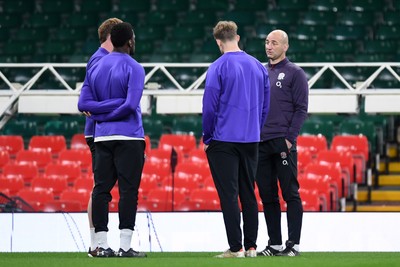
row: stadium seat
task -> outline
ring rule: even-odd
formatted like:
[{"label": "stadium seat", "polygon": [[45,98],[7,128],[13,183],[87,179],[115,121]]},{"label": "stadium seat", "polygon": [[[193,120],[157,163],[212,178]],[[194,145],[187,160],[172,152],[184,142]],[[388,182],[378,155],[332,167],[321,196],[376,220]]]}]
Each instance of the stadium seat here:
[{"label": "stadium seat", "polygon": [[251,38],[247,39],[244,45],[244,49],[247,53],[252,54],[260,53],[265,53],[265,40],[260,38]]},{"label": "stadium seat", "polygon": [[156,11],[152,11],[154,12],[149,12],[146,17],[145,20],[146,25],[158,27],[164,27],[168,25],[174,25],[176,22],[176,13],[172,11],[167,12],[167,11],[162,12]]},{"label": "stadium seat", "polygon": [[158,148],[160,149],[167,150],[171,150],[171,148],[174,148],[181,151],[186,155],[187,154],[192,150],[196,148],[196,140],[194,136],[193,135],[185,134],[162,134],[160,138]]},{"label": "stadium seat", "polygon": [[157,178],[158,180],[160,186],[163,179],[171,177],[172,173],[171,172],[171,167],[169,164],[159,163],[158,160],[147,160],[147,157],[143,168],[142,175],[145,175],[150,176],[153,178]]},{"label": "stadium seat", "polygon": [[289,37],[293,39],[306,40],[313,40],[318,41],[327,39],[328,35],[327,31],[326,26],[322,25],[301,25],[301,24],[297,26],[297,28],[291,33],[289,33]]},{"label": "stadium seat", "polygon": [[4,178],[10,179],[22,177],[26,185],[30,185],[31,181],[39,175],[38,168],[35,163],[28,163],[23,165],[15,164],[7,164],[3,167],[3,171],[2,174]]},{"label": "stadium seat", "polygon": [[200,138],[202,134],[202,117],[200,116],[194,115],[196,116],[177,116],[173,118],[172,125],[172,132],[175,134],[186,134],[193,135],[197,138]]},{"label": "stadium seat", "polygon": [[146,42],[158,40],[163,39],[165,34],[165,29],[166,28],[153,25],[151,27],[150,25],[147,27],[142,27],[135,30],[136,38],[139,41],[146,41]]},{"label": "stadium seat", "polygon": [[312,162],[313,162],[313,158],[310,151],[308,150],[304,150],[297,154],[297,165],[298,171],[299,173],[303,173],[306,166]]},{"label": "stadium seat", "polygon": [[70,139],[73,135],[81,132],[79,125],[77,121],[66,121],[59,120],[55,121],[51,121],[47,122],[44,126],[44,134],[47,135],[63,135],[66,139]]},{"label": "stadium seat", "polygon": [[44,170],[45,166],[52,162],[52,156],[50,151],[42,150],[22,150],[17,153],[15,161],[18,164],[31,164],[36,165],[41,174]]},{"label": "stadium seat", "polygon": [[95,13],[106,12],[111,9],[111,2],[108,0],[87,0],[80,2],[80,11],[84,12],[85,13]]},{"label": "stadium seat", "polygon": [[55,179],[59,178],[60,179],[66,179],[68,183],[68,184],[73,185],[74,181],[78,178],[81,177],[81,169],[79,163],[73,162],[71,162],[67,164],[51,163],[46,166],[44,172],[45,176],[54,178]]},{"label": "stadium seat", "polygon": [[70,149],[76,150],[79,149],[84,149],[84,150],[88,149],[88,144],[87,146],[86,140],[84,134],[74,134],[71,139],[70,144]]},{"label": "stadium seat", "polygon": [[120,9],[124,10],[125,11],[145,12],[149,11],[151,7],[151,0],[146,0],[136,1],[134,2],[130,0],[120,0],[119,3]]},{"label": "stadium seat", "polygon": [[281,27],[288,32],[285,28],[289,28],[292,25],[296,25],[298,21],[298,12],[293,10],[274,10],[274,12],[270,12],[266,15],[266,19],[265,23],[268,25],[275,25]]},{"label": "stadium seat", "polygon": [[48,202],[54,201],[54,196],[52,190],[48,189],[39,189],[23,188],[18,192],[18,196],[25,201],[36,211],[41,211],[44,204]]},{"label": "stadium seat", "polygon": [[[162,181],[162,179],[159,174],[158,176],[157,174],[150,173],[146,171],[142,173],[140,186],[141,192],[142,197],[146,199],[147,199],[148,193],[152,190],[156,188],[161,187]],[[165,178],[168,179],[170,178]]]},{"label": "stadium seat", "polygon": [[82,212],[86,210],[87,209],[83,208],[80,202],[75,200],[55,200],[53,201],[47,202],[42,205],[41,210],[41,211],[46,212]]},{"label": "stadium seat", "polygon": [[31,188],[36,189],[50,189],[53,193],[55,199],[58,199],[61,193],[61,192],[65,191],[68,187],[67,180],[65,177],[56,177],[52,176],[54,177],[37,177],[31,180]]},{"label": "stadium seat", "polygon": [[227,0],[211,0],[207,1],[197,1],[195,7],[196,10],[213,12],[220,11],[225,11],[229,9],[229,1]]},{"label": "stadium seat", "polygon": [[350,2],[349,9],[352,10],[353,10],[360,13],[364,13],[370,11],[376,12],[378,11],[382,11],[385,5],[380,1],[378,0],[353,0]]},{"label": "stadium seat", "polygon": [[303,135],[319,135],[319,134],[323,136],[327,139],[327,142],[331,142],[332,138],[336,131],[332,122],[331,121],[312,119],[307,119],[304,123],[301,129],[300,134]]},{"label": "stadium seat", "polygon": [[355,180],[359,184],[365,183],[365,174],[367,163],[369,159],[369,149],[368,140],[366,136],[362,135],[337,135],[333,137],[330,149],[334,151],[343,152],[349,152],[353,157],[356,168],[355,174],[356,176]]},{"label": "stadium seat", "polygon": [[64,191],[63,191],[60,196],[60,201],[76,201],[80,203],[81,207],[85,210],[86,210],[87,204],[89,200],[91,191],[82,190],[68,189]]},{"label": "stadium seat", "polygon": [[158,0],[157,3],[157,9],[163,12],[173,11],[176,12],[184,12],[188,10],[190,1],[188,0],[172,0],[174,1],[168,0]]},{"label": "stadium seat", "polygon": [[190,151],[187,156],[186,160],[189,162],[200,165],[201,166],[207,166],[208,169],[208,162],[206,154],[203,148],[198,148]]},{"label": "stadium seat", "polygon": [[311,10],[328,11],[340,12],[346,9],[347,7],[347,0],[315,0],[310,6],[310,8]]},{"label": "stadium seat", "polygon": [[383,18],[384,24],[390,26],[400,25],[400,16],[398,15],[398,11],[385,11]]},{"label": "stadium seat", "polygon": [[[186,198],[185,194],[179,191],[175,190],[175,191],[170,187],[163,187],[159,188],[156,188],[152,190],[148,193],[148,197],[145,203],[148,211],[170,211],[174,210],[176,205],[181,202]],[[174,201],[171,200],[174,199]]]},{"label": "stadium seat", "polygon": [[342,182],[339,186],[342,188],[342,192],[344,192],[344,197],[348,198],[351,194],[350,186],[352,183],[356,183],[354,173],[354,161],[352,155],[348,152],[339,152],[331,150],[325,150],[319,152],[315,160],[323,166],[324,162],[332,164],[336,163],[340,164],[342,175]]},{"label": "stadium seat", "polygon": [[90,151],[87,147],[87,149],[68,149],[61,151],[58,158],[58,162],[61,164],[78,163],[80,167],[82,172],[88,172],[88,168],[92,168],[92,156]]},{"label": "stadium seat", "polygon": [[318,48],[317,52],[322,53],[335,53],[350,54],[355,52],[355,46],[356,48],[355,42],[351,41],[333,40],[325,40],[320,48]]},{"label": "stadium seat", "polygon": [[253,0],[236,0],[235,2],[234,9],[237,10],[253,11],[254,12],[260,11],[267,10],[267,2],[263,1]]},{"label": "stadium seat", "polygon": [[381,25],[380,25],[376,31],[375,34],[375,38],[379,40],[394,40],[394,41],[398,40],[399,33],[398,32],[398,28],[397,26]]},{"label": "stadium seat", "polygon": [[64,136],[62,135],[55,135],[43,136],[35,135],[37,136],[32,136],[32,137],[29,142],[29,150],[46,150],[52,153],[53,157],[57,158],[59,153],[63,150],[67,149],[66,148],[66,140]]},{"label": "stadium seat", "polygon": [[53,28],[57,27],[60,23],[60,17],[58,14],[50,13],[45,13],[41,12],[43,13],[35,13],[31,14],[25,24],[31,28],[38,28],[42,29]]},{"label": "stadium seat", "polygon": [[238,25],[238,30],[244,28],[242,27],[250,26],[256,24],[256,17],[253,11],[236,10],[232,10],[232,11],[225,12],[222,16],[222,20],[233,21]]},{"label": "stadium seat", "polygon": [[310,10],[306,12],[304,16],[301,20],[301,24],[308,25],[321,25],[330,26],[334,24],[336,20],[336,12],[326,11]]},{"label": "stadium seat", "polygon": [[25,187],[25,182],[22,176],[0,176],[0,191],[4,193],[6,189],[8,191],[8,195],[11,196],[15,196],[18,192],[19,191]]},{"label": "stadium seat", "polygon": [[374,13],[372,12],[367,12],[349,11],[345,11],[347,12],[342,12],[338,14],[338,16],[337,23],[341,25],[353,26],[356,25],[361,25],[363,26],[368,25],[374,22]]},{"label": "stadium seat", "polygon": [[6,150],[0,150],[0,174],[2,171],[3,166],[4,166],[10,162],[10,156],[8,151]]},{"label": "stadium seat", "polygon": [[200,211],[198,210],[207,211],[221,211],[220,202],[216,189],[213,189],[207,188],[205,189],[196,189],[191,192],[189,199],[190,202],[194,203],[195,207],[196,207],[195,210]]},{"label": "stadium seat", "polygon": [[328,148],[327,142],[325,137],[324,136],[319,134],[320,135],[302,135],[298,136],[297,141],[297,147],[298,153],[302,153],[304,151],[309,151],[312,156],[314,158],[319,151],[327,150]]},{"label": "stadium seat", "polygon": [[331,38],[335,40],[362,40],[367,39],[371,37],[367,33],[364,25],[356,25],[352,26],[342,25],[335,25],[331,34]]},{"label": "stadium seat", "polygon": [[94,186],[94,180],[91,176],[91,178],[83,177],[79,177],[81,178],[78,178],[74,181],[73,186],[74,189],[79,191],[80,190],[85,190],[89,192],[91,192]]},{"label": "stadium seat", "polygon": [[299,190],[300,196],[302,201],[303,211],[310,212],[318,212],[322,210],[323,203],[322,202],[318,195],[318,193],[314,190],[301,189]]},{"label": "stadium seat", "polygon": [[1,131],[3,135],[18,135],[22,136],[24,140],[28,140],[29,139],[33,136],[38,134],[38,131],[36,122],[28,121],[23,121],[13,120],[6,123]]},{"label": "stadium seat", "polygon": [[40,8],[42,12],[49,13],[54,13],[59,14],[64,13],[68,13],[72,12],[74,7],[73,2],[69,1],[57,0],[45,0],[41,2]]},{"label": "stadium seat", "polygon": [[5,1],[3,2],[2,11],[7,14],[7,13],[11,13],[15,14],[15,13],[19,14],[28,13],[33,11],[35,7],[35,2],[33,1],[15,0],[17,1]]},{"label": "stadium seat", "polygon": [[97,13],[90,13],[76,12],[72,12],[74,13],[70,13],[66,20],[64,22],[61,26],[72,27],[87,27],[85,28],[94,27],[98,27],[97,23],[98,19]]},{"label": "stadium seat", "polygon": [[276,7],[274,8],[285,10],[295,10],[296,12],[303,11],[308,9],[308,1],[296,0],[278,0],[280,1],[276,1]]}]

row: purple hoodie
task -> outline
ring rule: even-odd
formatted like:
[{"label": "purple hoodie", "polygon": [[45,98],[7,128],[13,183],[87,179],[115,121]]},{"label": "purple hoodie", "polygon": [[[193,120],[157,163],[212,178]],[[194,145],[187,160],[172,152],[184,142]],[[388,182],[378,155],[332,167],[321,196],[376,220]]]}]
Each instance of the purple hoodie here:
[{"label": "purple hoodie", "polygon": [[294,143],[299,133],[304,121],[307,117],[309,89],[307,79],[303,70],[286,58],[275,65],[268,64],[267,67],[270,81],[271,89],[270,109],[261,134],[261,140],[264,141],[280,137],[284,137],[292,143]]},{"label": "purple hoodie", "polygon": [[207,72],[206,81],[203,99],[203,143],[208,144],[213,140],[228,142],[248,143],[260,141],[260,132],[268,112],[269,106],[270,88],[269,83],[268,74],[265,68],[258,60],[244,52],[231,52],[225,53],[214,62],[210,66]]}]

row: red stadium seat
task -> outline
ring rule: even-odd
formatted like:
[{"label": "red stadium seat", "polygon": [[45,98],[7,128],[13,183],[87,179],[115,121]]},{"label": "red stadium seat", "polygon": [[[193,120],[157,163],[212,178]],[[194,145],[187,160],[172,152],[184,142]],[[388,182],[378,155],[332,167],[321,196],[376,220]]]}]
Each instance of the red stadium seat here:
[{"label": "red stadium seat", "polygon": [[304,168],[313,161],[312,155],[311,154],[309,150],[303,150],[297,154],[297,165],[299,174],[304,172]]},{"label": "red stadium seat", "polygon": [[342,181],[340,185],[339,185],[344,193],[344,197],[350,197],[350,184],[357,181],[354,180],[354,162],[353,158],[349,152],[339,152],[331,150],[327,150],[319,152],[317,156],[316,161],[323,165],[331,163],[336,163],[340,164],[340,166],[342,173]]},{"label": "red stadium seat", "polygon": [[3,176],[8,179],[16,178],[17,177],[21,177],[24,181],[25,184],[30,185],[31,181],[35,178],[39,176],[38,168],[35,163],[30,162],[32,163],[22,164],[8,164],[3,167]]},{"label": "red stadium seat", "polygon": [[81,177],[81,172],[80,165],[77,163],[62,164],[56,163],[51,163],[46,166],[44,174],[48,177],[59,178],[63,178],[67,179],[68,184],[72,185],[77,178]]},{"label": "red stadium seat", "polygon": [[349,152],[352,156],[354,160],[356,167],[355,177],[356,182],[360,184],[365,183],[365,175],[368,159],[369,161],[369,146],[367,137],[363,135],[337,135],[333,137],[331,145],[331,150],[339,152]]},{"label": "red stadium seat", "polygon": [[6,150],[0,150],[0,174],[2,171],[3,166],[10,162],[10,156],[8,151]]},{"label": "red stadium seat", "polygon": [[90,196],[90,191],[82,190],[68,189],[64,191],[63,191],[60,196],[60,201],[75,201],[79,202],[82,208],[86,209]]},{"label": "red stadium seat", "polygon": [[[150,191],[148,195],[147,200],[141,202],[141,209],[145,208],[150,211],[171,211],[175,209],[176,205],[186,199],[186,195],[179,191],[173,191],[171,187],[160,187],[162,188],[157,188]],[[174,201],[171,200],[174,199]]]},{"label": "red stadium seat", "polygon": [[23,137],[19,135],[1,135],[0,138],[0,150],[4,150],[8,151],[11,158],[15,158],[17,153],[22,150],[24,149],[24,144]]},{"label": "red stadium seat", "polygon": [[205,178],[210,176],[211,174],[210,170],[208,166],[209,165],[200,165],[195,163],[189,162],[182,162],[178,164],[177,164],[174,177],[178,179],[180,175],[185,176],[189,175],[189,179],[193,180],[193,182],[199,182],[201,183]]},{"label": "red stadium seat", "polygon": [[92,157],[91,153],[89,149],[71,149],[69,150],[65,150],[61,151],[58,158],[58,162],[61,164],[77,163],[80,165],[81,169],[83,172],[87,172],[89,168],[92,168]]},{"label": "red stadium seat", "polygon": [[165,150],[169,150],[173,147],[177,150],[181,151],[185,154],[187,154],[192,150],[196,148],[196,139],[194,135],[184,134],[162,134],[160,138],[158,148],[161,149]]},{"label": "red stadium seat", "polygon": [[15,162],[18,164],[33,164],[37,165],[39,172],[42,173],[44,172],[44,168],[50,163],[52,162],[52,157],[51,152],[44,150],[22,150],[17,153],[17,154]]},{"label": "red stadium seat", "polygon": [[142,173],[141,183],[140,184],[140,188],[142,189],[141,194],[145,197],[147,197],[148,193],[152,190],[156,188],[161,187],[161,183],[162,183],[160,176],[156,174],[146,173]]},{"label": "red stadium seat", "polygon": [[146,156],[151,150],[151,141],[149,136],[147,135],[145,135],[145,141],[146,145],[145,152]]},{"label": "red stadium seat", "polygon": [[18,192],[19,191],[25,187],[24,178],[23,180],[22,176],[17,176],[9,178],[8,178],[1,176],[0,179],[0,192],[6,191],[4,189],[8,190],[8,194],[11,196],[15,196]]},{"label": "red stadium seat", "polygon": [[60,194],[68,188],[68,184],[66,178],[62,177],[62,178],[42,177],[37,177],[32,180],[31,184],[31,188],[36,189],[51,189],[56,199],[59,198]]},{"label": "red stadium seat", "polygon": [[[321,165],[317,163],[312,163],[307,165],[304,171],[304,180],[315,180],[317,183],[318,189],[321,194],[325,194],[327,199],[329,200],[329,206],[330,210],[338,210],[338,184],[341,180],[341,172],[340,167],[333,165]],[[299,182],[301,186],[302,184],[303,180]]]},{"label": "red stadium seat", "polygon": [[314,190],[312,190],[300,189],[299,192],[302,200],[303,210],[308,212],[311,211],[316,212],[321,211],[322,205],[321,201],[316,191]]},{"label": "red stadium seat", "polygon": [[48,189],[39,189],[23,188],[25,189],[21,189],[18,193],[18,196],[27,202],[36,211],[41,211],[44,204],[51,201],[54,201],[54,196],[52,190]]},{"label": "red stadium seat", "polygon": [[298,154],[302,153],[305,150],[309,151],[310,153],[313,157],[320,151],[327,150],[328,148],[326,137],[320,134],[318,135],[302,135],[298,136],[297,141],[297,146]]},{"label": "red stadium seat", "polygon": [[220,211],[221,210],[219,197],[217,191],[209,188],[205,189],[197,189],[192,191],[190,195],[189,201],[195,203],[197,203],[198,207],[197,211],[198,210],[216,211]]},{"label": "red stadium seat", "polygon": [[82,207],[79,201],[69,200],[65,200],[63,201],[59,200],[55,200],[43,204],[41,208],[41,211],[46,212],[81,212],[86,210],[86,209]]},{"label": "red stadium seat", "polygon": [[142,174],[147,175],[156,175],[159,180],[160,185],[163,179],[164,180],[166,178],[171,177],[171,168],[169,165],[165,164],[160,164],[155,161],[148,160],[148,157],[145,162]]},{"label": "red stadium seat", "polygon": [[86,178],[80,177],[75,180],[73,184],[74,189],[79,190],[85,190],[91,192],[94,186],[94,180],[91,178]]},{"label": "red stadium seat", "polygon": [[[149,163],[155,164],[164,165],[164,167],[170,167],[171,165],[171,161],[172,153],[171,149],[167,150],[158,148],[156,149],[152,149],[146,156],[146,162],[151,162]],[[177,161],[178,163],[184,160],[184,156],[182,152],[178,150],[176,150],[177,154]]]},{"label": "red stadium seat", "polygon": [[84,134],[74,134],[71,139],[70,145],[70,149],[75,149],[73,150],[80,149],[88,149],[88,144],[87,146],[86,140]]},{"label": "red stadium seat", "polygon": [[53,157],[57,158],[59,153],[63,150],[67,149],[66,148],[66,140],[64,136],[58,135],[48,135],[50,136],[34,135],[36,136],[32,136],[29,142],[29,149],[32,150],[46,150],[52,153]]},{"label": "red stadium seat", "polygon": [[208,162],[206,154],[204,150],[199,148],[190,151],[187,157],[187,161],[190,162],[201,165],[207,165],[208,168]]}]

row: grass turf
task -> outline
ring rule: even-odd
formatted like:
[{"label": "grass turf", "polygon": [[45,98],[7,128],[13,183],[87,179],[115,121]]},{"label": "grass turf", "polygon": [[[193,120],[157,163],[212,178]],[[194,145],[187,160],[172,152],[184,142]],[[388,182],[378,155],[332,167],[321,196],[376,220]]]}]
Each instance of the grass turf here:
[{"label": "grass turf", "polygon": [[323,252],[303,252],[300,257],[268,257],[225,259],[212,258],[219,253],[207,252],[162,252],[164,253],[156,252],[154,253],[148,253],[148,257],[139,259],[133,258],[89,258],[86,253],[0,253],[0,266],[9,267],[19,266],[24,267],[71,267],[89,267],[93,266],[100,267],[111,267],[109,266],[128,267],[136,266],[145,267],[162,267],[166,266],[177,267],[198,267],[210,266],[227,267],[257,267],[261,266],[276,267],[288,266],[293,267],[346,267],[399,266],[400,258],[400,253],[394,252]]}]

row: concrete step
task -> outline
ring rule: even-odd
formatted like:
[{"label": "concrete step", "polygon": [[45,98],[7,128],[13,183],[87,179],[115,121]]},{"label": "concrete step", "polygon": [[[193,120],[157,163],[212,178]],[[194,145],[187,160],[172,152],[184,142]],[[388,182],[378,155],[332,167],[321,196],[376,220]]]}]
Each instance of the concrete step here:
[{"label": "concrete step", "polygon": [[[388,188],[377,190],[372,190],[371,195],[371,200],[372,202],[379,201],[399,201],[400,203],[400,190],[394,188],[392,189]],[[357,196],[358,201],[360,202],[364,202],[368,201],[368,192],[365,190],[359,190]]]},{"label": "concrete step", "polygon": [[379,186],[400,186],[400,175],[398,174],[391,174],[385,175],[387,174],[382,174],[380,175],[379,176]]}]

